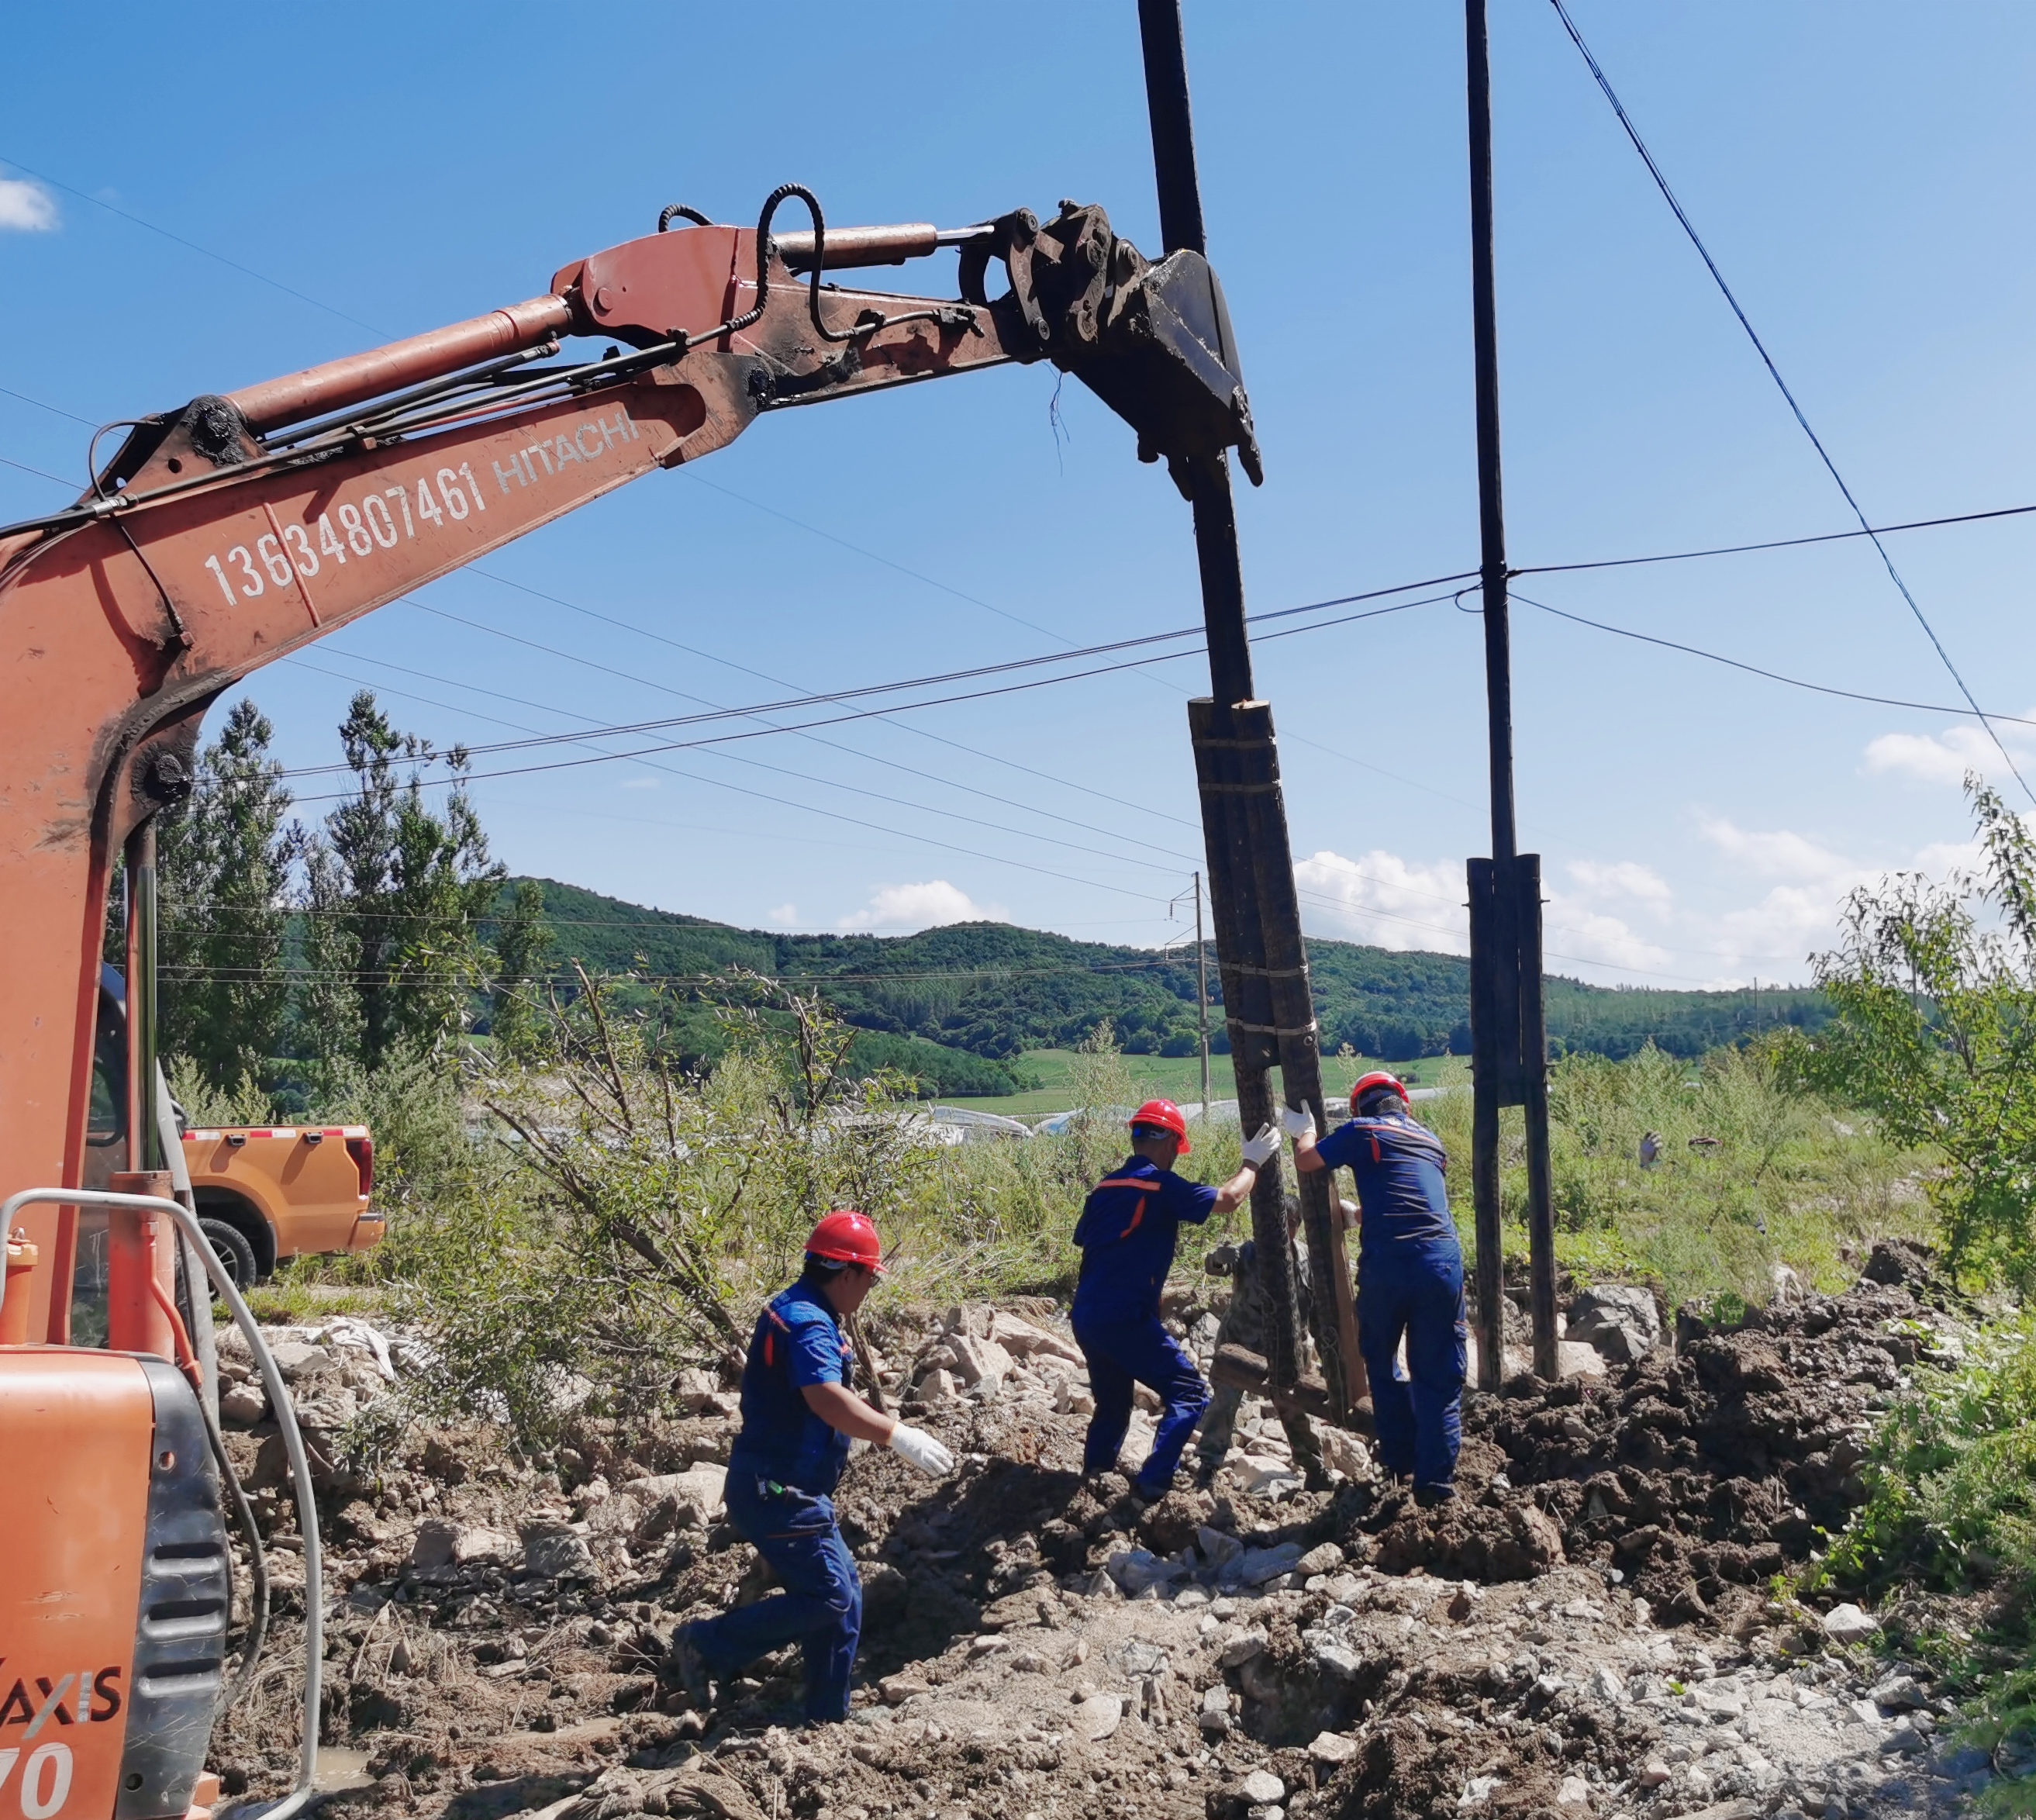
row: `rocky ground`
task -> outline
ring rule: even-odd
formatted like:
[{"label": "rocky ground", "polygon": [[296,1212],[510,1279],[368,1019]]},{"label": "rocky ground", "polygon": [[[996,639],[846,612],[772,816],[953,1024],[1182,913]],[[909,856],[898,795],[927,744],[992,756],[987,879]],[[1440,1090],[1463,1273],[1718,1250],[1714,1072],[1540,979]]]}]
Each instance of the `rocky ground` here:
[{"label": "rocky ground", "polygon": [[[334,1436],[379,1407],[407,1367],[405,1345],[349,1320],[282,1332],[278,1353],[319,1448],[329,1566],[326,1722],[335,1808],[465,1819],[621,1820],[641,1814],[797,1820],[1009,1820],[1122,1814],[1239,1820],[1388,1816],[1851,1817],[1950,1810],[1991,1780],[1989,1759],[1946,1735],[1951,1709],[1855,1607],[1809,1610],[1778,1588],[1860,1498],[1863,1437],[1906,1372],[1955,1345],[1956,1326],[1915,1254],[1883,1247],[1843,1297],[1788,1296],[1741,1327],[1653,1344],[1645,1309],[1576,1308],[1571,1376],[1470,1399],[1459,1503],[1427,1512],[1378,1478],[1360,1439],[1333,1437],[1330,1492],[1302,1489],[1271,1411],[1248,1406],[1223,1472],[1145,1511],[1076,1478],[1088,1395],[1078,1355],[1048,1304],[898,1313],[871,1336],[895,1360],[887,1384],[963,1461],[953,1478],[933,1485],[889,1453],[858,1452],[836,1501],[866,1587],[861,1686],[847,1726],[797,1730],[797,1654],[764,1663],[703,1715],[655,1673],[673,1624],[764,1592],[754,1556],[718,1517],[735,1399],[704,1376],[687,1386],[691,1415],[625,1440],[594,1426],[553,1456],[518,1460],[476,1433],[403,1433],[375,1470],[348,1463]],[[278,1615],[263,1675],[214,1736],[227,1795],[249,1803],[288,1784],[304,1583],[280,1451],[243,1356],[227,1348],[228,1440],[269,1535]],[[1174,1316],[1193,1344],[1212,1343],[1215,1310],[1183,1300]]]}]

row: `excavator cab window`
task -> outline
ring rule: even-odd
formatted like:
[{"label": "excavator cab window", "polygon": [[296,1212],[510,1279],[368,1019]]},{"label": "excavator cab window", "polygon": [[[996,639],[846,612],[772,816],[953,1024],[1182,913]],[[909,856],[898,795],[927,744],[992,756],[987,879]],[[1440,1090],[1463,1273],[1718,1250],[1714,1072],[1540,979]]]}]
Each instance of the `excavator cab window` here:
[{"label": "excavator cab window", "polygon": [[124,1143],[126,1135],[126,1050],[124,1010],[120,1001],[102,986],[98,999],[87,1143],[96,1149],[106,1149]]},{"label": "excavator cab window", "polygon": [[[92,1075],[82,1176],[84,1187],[109,1188],[113,1173],[126,1167],[127,1063],[126,1020],[119,974],[114,972],[110,981],[103,977],[96,1012]],[[103,1210],[79,1210],[71,1311],[72,1342],[79,1346],[102,1346],[106,1344],[107,1267],[107,1216]]]}]

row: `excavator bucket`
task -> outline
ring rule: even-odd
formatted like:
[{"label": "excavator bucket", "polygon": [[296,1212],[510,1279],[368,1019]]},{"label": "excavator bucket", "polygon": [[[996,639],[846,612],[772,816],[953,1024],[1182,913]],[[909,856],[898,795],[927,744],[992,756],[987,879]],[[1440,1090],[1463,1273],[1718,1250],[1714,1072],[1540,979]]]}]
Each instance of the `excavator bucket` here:
[{"label": "excavator bucket", "polygon": [[1254,485],[1263,484],[1262,464],[1222,287],[1216,273],[1202,255],[1186,248],[1147,268],[1122,294],[1094,356],[1070,369],[1138,432],[1140,459],[1149,462],[1164,457],[1171,465],[1190,455],[1212,456],[1231,447]]}]

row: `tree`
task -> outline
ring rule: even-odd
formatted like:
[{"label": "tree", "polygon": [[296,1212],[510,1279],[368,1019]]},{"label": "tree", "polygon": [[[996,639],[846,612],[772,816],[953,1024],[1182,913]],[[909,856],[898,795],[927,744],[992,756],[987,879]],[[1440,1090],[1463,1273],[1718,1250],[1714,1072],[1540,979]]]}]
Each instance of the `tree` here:
[{"label": "tree", "polygon": [[1897,874],[1848,900],[1841,947],[1815,959],[1818,981],[1837,1010],[1837,1019],[1813,1036],[1791,1032],[1779,1050],[1790,1078],[1846,1097],[1874,1112],[1896,1142],[1937,1147],[1947,1166],[1925,1184],[1956,1261],[1999,1271],[2026,1286],[2036,1277],[2036,844],[2025,825],[1977,776],[1967,776],[1983,859],[1978,871],[1955,873],[1940,886],[1915,874]]},{"label": "tree", "polygon": [[556,935],[545,916],[543,885],[534,878],[518,882],[507,912],[502,916],[496,938],[491,1032],[497,1053],[507,1060],[525,1058],[538,1046],[542,1029],[534,991],[545,972]]},{"label": "tree", "polygon": [[429,742],[396,731],[366,690],[356,694],[340,731],[345,761],[356,776],[356,792],[330,814],[307,863],[338,900],[327,957],[334,980],[349,979],[358,1020],[360,1059],[372,1068],[401,1044],[434,1048],[461,1029],[469,994],[487,972],[477,930],[498,894],[504,868],[489,862],[486,839],[465,787],[466,759],[458,748],[443,756],[454,781],[441,809],[435,812],[424,800],[423,771],[440,758]]},{"label": "tree", "polygon": [[294,824],[284,824],[292,800],[270,751],[273,728],[251,700],[243,698],[232,708],[218,739],[201,753],[191,795],[179,810],[164,814],[158,823],[162,1048],[165,1055],[186,1057],[211,1087],[231,1090],[243,1075],[263,1078],[282,1039],[288,1010],[286,886],[300,836]]}]

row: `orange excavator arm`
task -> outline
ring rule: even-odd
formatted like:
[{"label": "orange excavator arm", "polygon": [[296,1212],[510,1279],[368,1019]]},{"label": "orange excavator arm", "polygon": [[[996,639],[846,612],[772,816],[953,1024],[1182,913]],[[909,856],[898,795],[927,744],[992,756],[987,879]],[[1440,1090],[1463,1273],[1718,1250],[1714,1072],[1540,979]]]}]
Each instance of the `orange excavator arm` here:
[{"label": "orange excavator arm", "polygon": [[[458,324],[144,421],[76,506],[0,533],[0,1191],[80,1183],[107,876],[130,834],[188,791],[200,718],[217,696],[258,667],[654,469],[675,467],[722,448],[764,413],[1007,363],[1049,360],[1083,379],[1137,430],[1141,459],[1180,463],[1235,447],[1256,479],[1258,456],[1220,287],[1199,254],[1183,251],[1151,265],[1094,208],[1068,204],[1043,225],[1027,210],[944,235],[922,225],[828,231],[810,193],[789,184],[770,198],[755,230],[709,225],[688,210],[667,210],[657,232],[567,265],[542,296]],[[35,1339],[66,1339],[71,1211],[38,1207],[28,1218],[40,1259],[27,1327]],[[948,244],[961,248],[961,296],[944,300],[835,287],[822,273],[901,262]],[[613,343],[598,359],[560,363],[563,337],[597,336]],[[806,204],[812,227],[773,236],[774,214],[790,198]],[[985,283],[994,259],[1009,286],[993,300]]]}]

